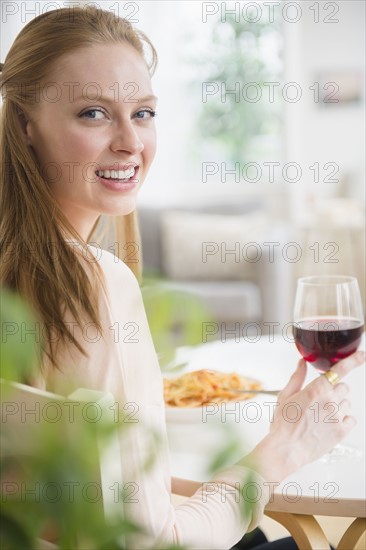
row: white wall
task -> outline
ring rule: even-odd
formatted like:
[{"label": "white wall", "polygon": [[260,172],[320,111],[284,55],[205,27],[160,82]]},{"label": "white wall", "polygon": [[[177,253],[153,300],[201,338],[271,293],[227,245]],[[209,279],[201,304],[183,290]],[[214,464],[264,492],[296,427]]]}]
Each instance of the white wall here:
[{"label": "white wall", "polygon": [[[145,2],[141,3],[139,27],[147,33],[157,48],[159,57],[159,66],[153,81],[155,90],[159,98],[157,125],[159,140],[158,152],[150,174],[141,192],[140,203],[184,203],[206,201],[221,201],[236,197],[240,200],[244,197],[261,194],[271,195],[274,203],[282,188],[281,182],[276,181],[276,185],[268,185],[264,177],[260,184],[241,182],[237,183],[228,175],[226,184],[209,178],[208,184],[202,181],[202,161],[209,162],[217,160],[217,152],[209,148],[203,153],[197,152],[198,160],[193,163],[191,138],[192,120],[202,104],[201,93],[194,97],[187,92],[187,78],[197,74],[197,70],[191,69],[187,60],[192,59],[194,64],[206,52],[212,52],[213,47],[209,22],[204,21],[202,4],[209,4],[204,2],[179,0],[175,1]],[[227,2],[228,9],[239,2]],[[220,19],[220,11],[211,17]],[[196,85],[199,90],[204,79]],[[221,8],[221,1],[216,4]],[[231,169],[231,162],[226,167]]]},{"label": "white wall", "polygon": [[[362,102],[355,104],[322,104],[314,102],[314,92],[309,89],[320,76],[336,72],[328,77],[336,80],[338,71],[349,70],[359,71],[361,82],[364,78],[365,6],[364,1],[343,0],[336,2],[319,1],[319,22],[315,22],[315,13],[310,8],[314,2],[297,2],[301,9],[301,17],[294,24],[281,17],[285,36],[285,72],[282,84],[295,81],[302,89],[302,99],[295,104],[281,99],[285,114],[284,125],[284,158],[273,184],[242,185],[232,184],[204,186],[198,173],[191,170],[187,154],[180,147],[180,142],[187,134],[189,127],[188,123],[196,106],[192,99],[183,95],[184,75],[178,61],[186,49],[190,53],[190,45],[179,42],[178,38],[189,26],[195,41],[201,36],[200,48],[210,47],[206,26],[202,22],[200,2],[151,2],[150,12],[145,3],[141,4],[141,26],[153,40],[159,52],[160,66],[154,80],[157,93],[161,97],[158,122],[160,148],[150,177],[141,193],[141,201],[146,202],[169,202],[218,198],[229,195],[240,196],[263,192],[279,203],[284,202],[284,188],[290,199],[292,218],[299,221],[306,212],[306,204],[311,209],[319,198],[347,195],[363,200],[365,177],[364,157],[365,143],[365,126],[364,89]],[[298,183],[285,183],[281,175],[282,166],[289,162],[295,162],[301,167],[302,177]],[[323,168],[329,161],[336,164],[337,172],[332,178],[339,179],[339,183],[326,183],[322,181],[331,173],[332,167]],[[319,162],[320,174],[320,183],[314,183],[314,172],[308,168]],[[294,18],[294,12],[290,10],[286,13],[289,19]],[[232,7],[235,2],[227,2],[227,7]],[[327,18],[338,22],[327,22]],[[339,8],[337,14],[331,12]],[[292,3],[285,1],[284,6]]]},{"label": "white wall", "polygon": [[[339,6],[339,12],[332,17],[340,21],[336,23],[323,23],[324,16],[331,14],[324,10],[324,2],[321,10],[319,23],[314,23],[314,12],[309,9],[303,9],[303,16],[297,24],[286,26],[286,82],[295,81],[301,84],[303,91],[303,98],[297,104],[286,103],[286,161],[298,162],[303,168],[304,177],[302,182],[287,186],[290,191],[294,219],[299,219],[304,211],[304,205],[315,205],[318,198],[334,196],[338,193],[344,196],[358,197],[363,203],[365,191],[365,118],[364,87],[362,92],[363,100],[359,103],[322,105],[314,102],[314,92],[308,89],[318,78],[319,74],[330,73],[345,70],[353,70],[360,73],[362,83],[364,82],[365,70],[365,2],[352,0],[332,3]],[[318,161],[322,167],[326,162],[335,162],[339,167],[339,173],[335,175],[334,179],[340,178],[340,183],[324,183],[324,177],[330,170],[322,172],[319,183],[314,183],[314,173],[307,168]],[[313,3],[301,3],[309,6]]]}]

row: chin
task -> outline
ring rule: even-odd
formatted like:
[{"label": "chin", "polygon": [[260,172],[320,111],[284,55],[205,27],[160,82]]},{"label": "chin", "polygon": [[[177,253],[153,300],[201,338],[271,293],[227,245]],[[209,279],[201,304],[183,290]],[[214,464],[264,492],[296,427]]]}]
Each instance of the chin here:
[{"label": "chin", "polygon": [[137,204],[136,197],[127,197],[122,201],[124,202],[115,204],[114,207],[109,212],[105,212],[105,214],[108,214],[114,216],[125,216],[133,212],[136,208]]}]

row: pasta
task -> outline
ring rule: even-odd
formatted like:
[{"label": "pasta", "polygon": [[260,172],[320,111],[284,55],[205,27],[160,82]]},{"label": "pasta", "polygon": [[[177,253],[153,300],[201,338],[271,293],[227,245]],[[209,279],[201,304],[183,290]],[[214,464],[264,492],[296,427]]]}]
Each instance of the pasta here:
[{"label": "pasta", "polygon": [[199,407],[209,403],[217,403],[226,402],[232,400],[243,400],[247,399],[252,395],[245,392],[241,393],[233,391],[238,389],[253,390],[261,390],[261,384],[255,380],[241,376],[235,373],[227,374],[212,370],[203,369],[186,373],[177,378],[171,379],[164,379],[164,397],[166,405],[173,407]]}]

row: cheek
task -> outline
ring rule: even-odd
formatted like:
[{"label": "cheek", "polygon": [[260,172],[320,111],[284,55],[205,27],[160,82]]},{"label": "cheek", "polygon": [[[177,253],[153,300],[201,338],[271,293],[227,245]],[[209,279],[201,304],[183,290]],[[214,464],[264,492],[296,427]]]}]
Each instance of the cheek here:
[{"label": "cheek", "polygon": [[59,128],[56,133],[52,133],[48,132],[43,134],[41,139],[37,140],[35,149],[38,157],[43,164],[50,163],[57,163],[61,168],[73,165],[75,171],[81,171],[98,157],[102,148],[105,147],[105,140],[100,136],[94,134],[89,136],[85,132],[65,130]]},{"label": "cheek", "polygon": [[[85,179],[92,180],[95,172],[94,162],[97,157],[100,150],[100,145],[96,136],[85,139],[85,132],[81,135],[76,132],[64,131],[59,128],[54,132],[39,132],[35,138],[33,143],[33,147],[40,166],[42,175],[51,186],[53,192],[57,195],[69,194],[71,192],[77,192],[76,183],[81,182]],[[73,184],[73,188],[68,185],[62,187],[66,184]]]},{"label": "cheek", "polygon": [[88,135],[88,133],[84,131],[83,132],[77,131],[65,133],[64,138],[60,140],[60,152],[64,159],[67,155],[67,160],[79,161],[80,163],[93,161],[98,155],[103,147],[105,147],[105,140],[102,136],[98,136],[95,132]]}]

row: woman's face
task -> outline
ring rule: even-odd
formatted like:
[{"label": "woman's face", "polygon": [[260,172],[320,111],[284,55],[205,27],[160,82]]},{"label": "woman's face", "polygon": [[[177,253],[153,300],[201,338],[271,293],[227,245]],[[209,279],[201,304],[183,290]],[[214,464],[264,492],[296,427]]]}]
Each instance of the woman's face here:
[{"label": "woman's face", "polygon": [[63,212],[82,237],[86,239],[99,215],[125,215],[135,210],[137,194],[145,178],[155,154],[156,144],[155,126],[153,118],[157,100],[153,95],[149,73],[146,65],[139,53],[127,44],[94,45],[63,56],[56,63],[41,94],[36,108],[30,115],[26,126],[27,142],[34,149],[44,177]]}]

